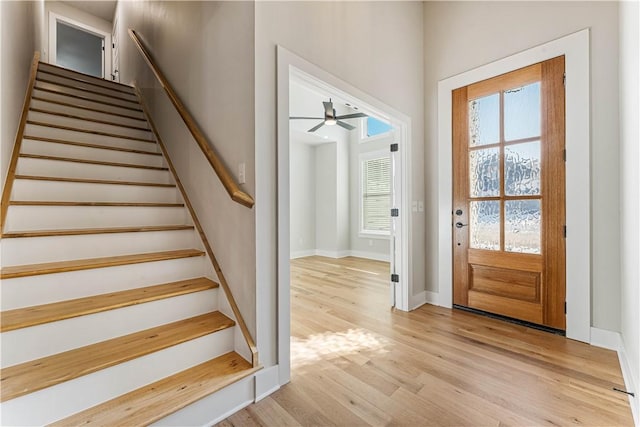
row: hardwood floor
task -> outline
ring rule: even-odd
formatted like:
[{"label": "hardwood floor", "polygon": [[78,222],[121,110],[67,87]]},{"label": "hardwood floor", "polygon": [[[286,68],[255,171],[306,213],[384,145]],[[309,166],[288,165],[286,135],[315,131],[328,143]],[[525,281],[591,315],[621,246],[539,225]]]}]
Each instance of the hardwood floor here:
[{"label": "hardwood floor", "polygon": [[309,257],[291,261],[291,347],[292,381],[270,396],[222,421],[218,426],[346,426],[369,425],[442,426],[539,426],[548,425],[633,426],[627,397],[611,389],[624,386],[616,353],[543,332],[465,312],[426,305],[409,313],[389,309],[388,264],[355,258],[332,259],[319,257]]}]

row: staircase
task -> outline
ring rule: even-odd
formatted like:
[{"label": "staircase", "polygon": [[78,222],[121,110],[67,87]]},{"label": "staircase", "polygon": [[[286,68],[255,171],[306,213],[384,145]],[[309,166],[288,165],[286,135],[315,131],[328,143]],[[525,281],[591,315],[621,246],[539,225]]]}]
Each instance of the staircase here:
[{"label": "staircase", "polygon": [[255,373],[251,358],[224,293],[220,291],[217,276],[180,190],[132,87],[91,77],[39,62],[14,172],[10,170],[13,182],[1,240],[1,399],[2,425],[148,425]]}]

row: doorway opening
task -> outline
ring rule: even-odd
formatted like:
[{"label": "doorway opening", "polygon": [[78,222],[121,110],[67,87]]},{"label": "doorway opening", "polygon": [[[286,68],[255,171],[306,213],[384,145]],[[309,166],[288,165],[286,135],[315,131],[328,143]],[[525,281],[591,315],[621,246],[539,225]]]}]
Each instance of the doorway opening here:
[{"label": "doorway opening", "polygon": [[111,79],[111,34],[92,27],[81,22],[50,12],[49,23],[49,63],[85,74],[104,79]]},{"label": "doorway opening", "polygon": [[316,289],[328,303],[340,300],[349,306],[379,312],[381,317],[390,313],[390,306],[408,312],[410,280],[408,270],[410,201],[409,197],[410,121],[408,117],[381,103],[374,98],[279,47],[278,54],[278,357],[280,385],[289,381],[291,358],[297,348],[291,321],[301,310],[291,310],[294,298],[311,290],[299,288],[301,281]]}]

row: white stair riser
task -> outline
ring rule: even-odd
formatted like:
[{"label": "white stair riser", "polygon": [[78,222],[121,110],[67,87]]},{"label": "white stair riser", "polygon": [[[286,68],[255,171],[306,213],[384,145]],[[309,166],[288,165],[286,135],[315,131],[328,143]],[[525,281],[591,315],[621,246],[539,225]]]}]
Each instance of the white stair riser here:
[{"label": "white stair riser", "polygon": [[161,427],[210,426],[215,425],[236,412],[254,402],[256,398],[254,375],[249,376],[226,387],[217,392],[204,397],[185,407],[149,425],[148,427]]},{"label": "white stair riser", "polygon": [[121,163],[160,167],[164,167],[162,156],[151,154],[144,154],[121,151],[106,149],[80,146],[27,139],[24,139],[21,150],[21,154],[31,154],[71,158],[76,159],[101,161]]},{"label": "white stair riser", "polygon": [[30,175],[41,176],[108,180],[129,181],[151,183],[170,183],[170,176],[168,170],[157,170],[92,164],[45,159],[19,158],[17,169],[17,174],[22,175]]},{"label": "white stair riser", "polygon": [[47,424],[121,395],[214,358],[232,350],[232,327],[231,328],[193,340],[87,375],[20,397],[4,402],[0,407],[2,411],[2,421],[4,425],[42,425]]},{"label": "white stair riser", "polygon": [[3,267],[10,266],[102,257],[195,248],[200,245],[196,241],[194,230],[177,230],[175,231],[165,231],[97,234],[87,235],[17,238],[3,239],[2,246],[3,251],[2,260]]},{"label": "white stair riser", "polygon": [[97,313],[2,333],[2,367],[7,367],[125,335],[169,323],[215,311],[217,304],[217,289],[203,291]]},{"label": "white stair riser", "polygon": [[93,201],[116,202],[141,202],[174,203],[178,202],[177,191],[176,187],[161,187],[130,185],[104,184],[35,180],[23,179],[15,179],[13,186],[12,199],[26,201]]},{"label": "white stair riser", "polygon": [[87,228],[168,225],[185,223],[187,217],[185,207],[161,207],[97,206],[9,206],[6,224],[6,231],[53,229]]},{"label": "white stair riser", "polygon": [[96,270],[84,270],[52,274],[7,279],[3,280],[0,289],[2,296],[0,300],[2,310],[6,310],[67,300],[172,282],[200,277],[215,277],[208,273],[210,266],[205,264],[206,257],[191,257],[178,259],[110,267],[99,270],[101,274],[96,274]]},{"label": "white stair riser", "polygon": [[57,67],[51,66],[45,63],[40,63],[38,69],[40,71],[47,71],[54,74],[61,76],[65,76],[74,79],[79,79],[89,81],[97,85],[112,89],[124,90],[128,91],[133,94],[134,92],[133,88],[129,86],[117,84],[108,80],[102,79],[96,79],[88,78],[84,76],[79,76],[77,73]]},{"label": "white stair riser", "polygon": [[38,72],[37,77],[38,80],[45,80],[75,87],[82,90],[87,90],[107,95],[115,96],[134,101],[137,101],[135,94],[130,92],[126,93],[122,92],[120,88],[117,90],[94,84],[86,83],[82,81],[72,79],[48,73]]},{"label": "white stair riser", "polygon": [[[74,115],[90,119],[100,120],[130,126],[149,129],[146,121],[127,118],[111,114],[98,112],[54,103],[36,99],[32,99],[30,106],[31,108]],[[72,100],[69,104],[75,104]]]},{"label": "white stair riser", "polygon": [[37,80],[34,86],[40,89],[45,89],[52,90],[58,93],[77,96],[86,97],[91,99],[97,101],[113,104],[130,109],[139,109],[139,105],[137,101],[133,101],[120,98],[114,98],[109,96],[86,92],[80,89],[76,89],[40,81]]},{"label": "white stair riser", "polygon": [[140,138],[148,140],[153,140],[153,136],[151,132],[147,130],[138,130],[120,126],[101,123],[51,114],[45,113],[38,111],[30,111],[28,114],[28,120],[70,127],[97,131],[137,138]]},{"label": "white stair riser", "polygon": [[59,93],[55,93],[39,90],[36,86],[34,89],[33,95],[40,98],[83,106],[101,111],[110,112],[134,118],[144,118],[143,112],[141,112],[96,102],[86,99],[81,99],[69,96]]},{"label": "white stair riser", "polygon": [[79,142],[136,149],[140,149],[153,152],[157,145],[155,142],[148,142],[104,135],[99,135],[78,131],[54,128],[46,126],[36,125],[28,123],[25,128],[25,136],[33,136],[63,140],[68,141]]}]

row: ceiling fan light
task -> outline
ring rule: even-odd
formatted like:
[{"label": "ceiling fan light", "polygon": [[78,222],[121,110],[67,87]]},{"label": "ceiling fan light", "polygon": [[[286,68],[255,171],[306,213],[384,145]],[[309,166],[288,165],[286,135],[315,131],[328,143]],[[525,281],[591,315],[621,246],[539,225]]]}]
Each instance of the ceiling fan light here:
[{"label": "ceiling fan light", "polygon": [[325,120],[325,125],[333,125],[337,124],[337,120],[333,118],[329,118]]}]

